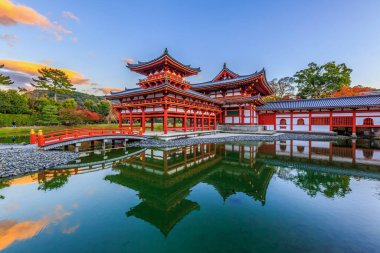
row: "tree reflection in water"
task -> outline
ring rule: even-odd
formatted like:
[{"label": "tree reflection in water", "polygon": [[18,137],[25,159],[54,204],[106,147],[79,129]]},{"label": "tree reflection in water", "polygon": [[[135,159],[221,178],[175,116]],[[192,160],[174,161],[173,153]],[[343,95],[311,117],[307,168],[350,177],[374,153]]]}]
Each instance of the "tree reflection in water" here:
[{"label": "tree reflection in water", "polygon": [[278,176],[283,179],[288,180],[292,182],[298,187],[304,190],[309,196],[314,197],[319,193],[323,194],[326,197],[330,198],[339,197],[343,197],[351,192],[350,183],[350,177],[345,175],[340,175],[307,170],[297,170],[286,168],[280,168],[278,172]]}]

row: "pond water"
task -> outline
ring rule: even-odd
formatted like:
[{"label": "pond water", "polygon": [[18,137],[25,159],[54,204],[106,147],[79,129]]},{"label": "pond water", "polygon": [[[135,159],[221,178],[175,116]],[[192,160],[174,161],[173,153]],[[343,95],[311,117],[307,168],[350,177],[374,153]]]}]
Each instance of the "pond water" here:
[{"label": "pond water", "polygon": [[0,185],[0,251],[9,252],[219,252],[380,252],[380,150],[372,147],[377,145],[369,142],[337,143],[310,141],[278,141],[270,143],[242,143],[208,144],[168,149],[116,149],[105,151],[83,152],[80,159],[62,168],[2,181]]}]

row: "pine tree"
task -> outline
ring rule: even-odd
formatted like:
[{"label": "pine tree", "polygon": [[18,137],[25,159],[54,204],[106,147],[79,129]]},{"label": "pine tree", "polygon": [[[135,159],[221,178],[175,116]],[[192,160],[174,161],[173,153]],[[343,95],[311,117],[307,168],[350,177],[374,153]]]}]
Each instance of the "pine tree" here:
[{"label": "pine tree", "polygon": [[[4,75],[0,73],[0,85],[10,85],[14,83],[9,76]],[[0,69],[2,69],[4,66],[5,65],[0,65]]]},{"label": "pine tree", "polygon": [[57,94],[68,94],[72,93],[75,89],[72,84],[65,72],[61,71],[63,70],[48,68],[43,68],[38,70],[38,71],[40,75],[37,79],[33,79],[34,83],[31,83],[32,86],[38,89],[52,91],[54,95],[54,100],[57,101]]}]

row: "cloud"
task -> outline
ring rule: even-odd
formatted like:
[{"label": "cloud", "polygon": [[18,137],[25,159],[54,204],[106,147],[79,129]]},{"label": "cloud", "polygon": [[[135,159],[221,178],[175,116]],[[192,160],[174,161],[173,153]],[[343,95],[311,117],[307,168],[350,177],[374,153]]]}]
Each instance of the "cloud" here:
[{"label": "cloud", "polygon": [[80,226],[79,222],[78,224],[74,225],[75,226],[67,227],[63,228],[62,233],[65,234],[71,234],[75,233]]},{"label": "cloud", "polygon": [[112,92],[117,92],[125,90],[120,88],[102,87],[104,88],[98,88],[96,89],[102,92],[105,94],[110,94]]},{"label": "cloud", "polygon": [[135,60],[130,58],[122,58],[121,60],[126,63],[131,63],[135,62]]},{"label": "cloud", "polygon": [[53,31],[55,38],[59,40],[62,39],[62,34],[71,34],[72,32],[66,29],[56,22],[49,21],[49,19],[32,8],[21,4],[16,4],[9,0],[0,0],[0,24],[4,25],[9,26],[20,24],[35,26],[42,28],[44,30]]},{"label": "cloud", "polygon": [[15,44],[17,38],[16,35],[12,34],[2,34],[1,36],[0,34],[0,39],[4,41],[8,44],[9,47],[13,47]]},{"label": "cloud", "polygon": [[[22,74],[27,74],[33,77],[34,76],[38,76],[38,70],[42,68],[56,68],[51,66],[44,64],[30,62],[14,60],[1,60],[0,58],[0,65],[4,64],[4,69],[24,73]],[[88,85],[91,83],[89,79],[85,78],[81,73],[71,70],[67,69],[57,68],[65,72],[73,84],[82,85]]]},{"label": "cloud", "polygon": [[69,11],[63,11],[62,14],[63,17],[74,20],[78,22],[81,20],[75,15],[71,12]]},{"label": "cloud", "polygon": [[16,241],[25,240],[29,239],[35,236],[46,227],[50,224],[54,224],[59,222],[63,220],[67,216],[71,215],[71,212],[65,211],[61,205],[57,205],[52,215],[43,216],[43,217],[37,220],[28,221],[24,221],[20,222],[16,220],[6,220],[0,221],[0,251],[5,249]]}]

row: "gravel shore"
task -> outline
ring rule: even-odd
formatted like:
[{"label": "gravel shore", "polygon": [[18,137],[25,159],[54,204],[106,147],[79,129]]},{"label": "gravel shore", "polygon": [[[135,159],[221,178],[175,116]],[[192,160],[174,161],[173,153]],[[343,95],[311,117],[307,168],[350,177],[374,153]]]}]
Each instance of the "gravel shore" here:
[{"label": "gravel shore", "polygon": [[36,172],[43,170],[47,168],[51,168],[61,164],[67,163],[77,158],[78,154],[72,152],[52,151],[43,151],[37,150],[34,145],[0,145],[0,178],[16,176],[29,173]]},{"label": "gravel shore", "polygon": [[326,141],[344,139],[348,137],[337,136],[321,135],[302,134],[288,133],[283,133],[285,134],[263,135],[251,135],[239,134],[241,135],[233,134],[231,136],[219,135],[218,134],[212,135],[205,135],[205,136],[186,139],[180,139],[167,141],[163,141],[155,139],[147,139],[146,141],[136,142],[129,143],[128,146],[133,147],[143,147],[147,148],[160,147],[174,147],[211,143],[239,142],[243,142],[252,141],[256,142],[260,141],[264,141],[291,140],[303,140]]}]

